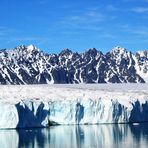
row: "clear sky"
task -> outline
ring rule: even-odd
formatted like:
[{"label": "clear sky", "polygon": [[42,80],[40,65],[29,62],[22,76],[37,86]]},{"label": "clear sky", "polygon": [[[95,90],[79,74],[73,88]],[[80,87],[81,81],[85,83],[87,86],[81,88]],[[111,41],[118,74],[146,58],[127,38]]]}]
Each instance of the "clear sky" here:
[{"label": "clear sky", "polygon": [[51,53],[55,53],[59,52],[63,49],[68,48],[72,50],[81,52],[89,48],[94,47],[105,52],[109,51],[112,47],[119,46],[124,47],[132,51],[148,49],[148,0],[0,0],[0,48],[13,48],[19,45],[25,44],[26,45],[33,44],[38,47],[47,52]]}]

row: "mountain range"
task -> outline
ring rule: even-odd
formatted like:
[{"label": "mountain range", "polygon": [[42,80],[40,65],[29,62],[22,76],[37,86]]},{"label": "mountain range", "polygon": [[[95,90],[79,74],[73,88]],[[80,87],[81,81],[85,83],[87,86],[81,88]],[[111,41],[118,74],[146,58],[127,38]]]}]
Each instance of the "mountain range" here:
[{"label": "mountain range", "polygon": [[148,82],[148,50],[140,51],[133,53],[124,48],[116,47],[111,50],[105,54],[98,50],[94,48],[88,50],[83,53],[72,52],[71,50],[67,49],[62,50],[59,54],[49,54],[44,52],[33,45],[26,46],[22,45],[11,50],[3,49],[0,50],[0,84],[46,84],[61,83],[59,84],[68,83],[128,83],[144,83]]}]

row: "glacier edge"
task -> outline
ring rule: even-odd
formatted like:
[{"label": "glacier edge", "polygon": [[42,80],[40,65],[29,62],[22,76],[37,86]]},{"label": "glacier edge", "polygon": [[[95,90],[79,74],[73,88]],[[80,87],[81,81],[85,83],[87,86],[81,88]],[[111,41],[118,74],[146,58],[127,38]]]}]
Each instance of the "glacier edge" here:
[{"label": "glacier edge", "polygon": [[[113,123],[125,123],[144,122],[148,122],[148,99],[147,88],[139,90],[131,87],[128,91],[123,89],[119,90],[112,88],[103,89],[104,87],[97,88],[93,89],[93,87],[85,88],[76,88],[79,86],[67,86],[63,88],[62,86],[52,86],[42,87],[34,85],[36,86],[19,86],[15,87],[5,86],[0,90],[7,90],[7,92],[0,95],[0,128],[19,128],[42,127],[48,127],[52,124],[68,125],[73,124],[75,125],[80,124],[90,124]],[[42,96],[47,98],[43,99]],[[5,89],[9,87],[9,90]]]},{"label": "glacier edge", "polygon": [[118,100],[114,101],[110,100],[99,99],[98,101],[94,101],[90,99],[90,100],[78,102],[64,102],[58,101],[50,103],[48,102],[43,102],[39,100],[37,101],[29,100],[13,105],[4,104],[0,104],[0,128],[18,128],[41,127],[47,127],[51,125],[52,123],[57,124],[67,125],[72,124],[89,124],[112,123],[119,123],[148,122],[148,104],[147,100],[145,103],[140,104],[140,102],[138,99],[137,101],[132,103],[132,109],[129,108],[119,103]]}]

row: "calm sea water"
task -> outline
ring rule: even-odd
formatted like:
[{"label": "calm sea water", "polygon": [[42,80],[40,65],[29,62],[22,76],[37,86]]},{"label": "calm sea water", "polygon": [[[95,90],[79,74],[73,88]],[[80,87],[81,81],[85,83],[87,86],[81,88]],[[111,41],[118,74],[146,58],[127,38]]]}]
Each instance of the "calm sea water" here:
[{"label": "calm sea water", "polygon": [[34,129],[30,129],[10,130],[0,130],[0,148],[19,148],[23,147],[28,148],[49,148],[47,147],[54,148],[148,148],[148,124],[144,123],[146,124],[133,125],[123,124],[114,124],[94,125],[72,126],[53,126],[49,128],[41,129],[42,128]]}]

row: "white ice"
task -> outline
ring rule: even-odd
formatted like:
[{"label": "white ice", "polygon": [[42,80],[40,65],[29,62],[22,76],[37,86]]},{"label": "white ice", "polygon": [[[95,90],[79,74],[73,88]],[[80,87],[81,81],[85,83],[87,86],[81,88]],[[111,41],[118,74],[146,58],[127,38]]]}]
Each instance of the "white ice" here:
[{"label": "white ice", "polygon": [[52,85],[0,85],[0,128],[14,128],[37,127],[46,127],[52,124],[88,124],[111,123],[116,123],[139,122],[143,122],[148,121],[148,114],[147,116],[148,108],[148,84],[65,84],[67,85],[59,84]]}]

